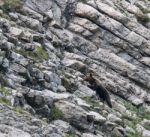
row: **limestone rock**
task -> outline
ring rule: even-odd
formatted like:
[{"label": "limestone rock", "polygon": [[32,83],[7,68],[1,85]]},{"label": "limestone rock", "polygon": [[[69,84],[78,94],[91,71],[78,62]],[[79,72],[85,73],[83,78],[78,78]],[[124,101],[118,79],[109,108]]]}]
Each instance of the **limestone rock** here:
[{"label": "limestone rock", "polygon": [[[150,101],[149,93],[150,87],[150,25],[149,14],[150,4],[150,0],[121,0],[117,1],[103,0],[43,0],[26,0],[22,1],[18,0],[0,0],[0,95],[0,136],[5,137],[17,136],[26,137],[67,137],[71,136],[76,137],[102,137],[119,136],[117,137],[131,136],[150,137],[149,125]],[[104,104],[103,100],[99,99],[97,93],[99,89],[92,83],[84,81],[84,77],[90,73],[107,89],[110,96],[113,108],[111,109]],[[89,88],[91,83],[94,88]]]}]

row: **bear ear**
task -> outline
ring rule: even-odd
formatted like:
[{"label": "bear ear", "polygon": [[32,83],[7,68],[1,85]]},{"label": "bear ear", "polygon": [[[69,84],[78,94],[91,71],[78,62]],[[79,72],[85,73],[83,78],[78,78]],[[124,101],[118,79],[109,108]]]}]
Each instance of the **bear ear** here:
[{"label": "bear ear", "polygon": [[90,75],[91,78],[93,76],[91,72]]}]

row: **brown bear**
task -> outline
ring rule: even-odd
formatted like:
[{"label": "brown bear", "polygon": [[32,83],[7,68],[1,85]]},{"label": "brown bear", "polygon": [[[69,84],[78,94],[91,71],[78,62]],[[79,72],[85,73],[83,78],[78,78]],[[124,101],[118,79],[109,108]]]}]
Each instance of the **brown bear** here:
[{"label": "brown bear", "polygon": [[92,76],[91,72],[90,75],[84,77],[83,80],[89,82],[90,86],[89,84],[88,87],[95,91],[96,91],[96,95],[98,95],[98,96],[103,103],[104,103],[105,100],[106,102],[110,108],[112,108],[112,104],[111,101],[110,96],[106,88],[102,86],[104,85],[100,84],[100,82]]}]

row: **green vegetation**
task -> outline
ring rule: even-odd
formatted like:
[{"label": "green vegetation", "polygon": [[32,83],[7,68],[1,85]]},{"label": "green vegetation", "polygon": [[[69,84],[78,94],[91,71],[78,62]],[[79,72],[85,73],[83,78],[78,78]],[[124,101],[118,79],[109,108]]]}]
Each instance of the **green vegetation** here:
[{"label": "green vegetation", "polygon": [[[1,87],[0,85],[0,90],[4,90],[3,89],[3,87],[7,87],[8,85],[8,81],[0,72],[0,76],[1,84],[0,82]],[[3,91],[1,91],[1,92],[2,92]]]},{"label": "green vegetation", "polygon": [[4,87],[0,87],[0,92],[2,95],[2,97],[0,97],[0,103],[3,104],[10,105],[10,101],[6,99],[6,96],[10,94],[8,90]]},{"label": "green vegetation", "polygon": [[[9,106],[11,105],[10,101],[5,97],[11,94],[10,93],[9,90],[4,87],[0,87],[0,92],[2,95],[2,97],[0,97],[0,104],[5,104]],[[24,112],[23,108],[19,107],[14,107],[13,110],[21,114],[23,114],[25,111]]]},{"label": "green vegetation", "polygon": [[150,19],[148,15],[142,14],[136,14],[136,16],[137,20],[141,22],[142,23],[146,23],[150,21]]},{"label": "green vegetation", "polygon": [[0,93],[5,96],[9,95],[10,93],[5,87],[1,87],[0,89]]},{"label": "green vegetation", "polygon": [[14,110],[14,111],[21,114],[24,114],[26,112],[22,109],[24,108],[18,107],[16,107],[12,109]]},{"label": "green vegetation", "polygon": [[150,13],[150,9],[146,8],[145,8],[141,5],[140,4],[136,6],[138,6],[138,7],[144,14],[149,13]]},{"label": "green vegetation", "polygon": [[144,125],[144,128],[148,130],[150,130],[150,125]]},{"label": "green vegetation", "polygon": [[124,11],[123,13],[127,18],[129,16],[127,11]]},{"label": "green vegetation", "polygon": [[6,97],[1,97],[0,100],[0,104],[3,104],[10,105],[10,101],[5,98]]},{"label": "green vegetation", "polygon": [[100,107],[99,106],[98,102],[93,99],[95,98],[89,97],[83,97],[82,99],[86,101],[86,103],[92,106],[92,108],[96,107]]},{"label": "green vegetation", "polygon": [[129,102],[125,100],[122,100],[124,105],[126,108],[126,109],[135,113],[138,112],[138,108]]},{"label": "green vegetation", "polygon": [[38,58],[42,58],[43,59],[48,60],[49,57],[47,52],[41,47],[38,47],[36,51],[36,54]]},{"label": "green vegetation", "polygon": [[66,133],[65,137],[75,137],[75,134],[74,134],[70,132],[69,132],[67,133]]},{"label": "green vegetation", "polygon": [[79,2],[86,3],[90,0],[79,0]]},{"label": "green vegetation", "polygon": [[136,125],[140,122],[140,119],[139,118],[131,120],[131,121],[127,119],[125,119],[123,118],[125,124],[132,128],[135,132],[136,133],[132,133],[127,136],[130,137],[141,137],[140,133],[138,133],[136,129]]},{"label": "green vegetation", "polygon": [[24,49],[20,49],[19,51],[15,51],[17,52],[25,57],[30,57],[34,60],[40,60],[45,59],[43,60],[48,60],[49,57],[47,52],[46,52],[44,48],[40,47],[39,47],[34,51],[27,51]]},{"label": "green vegetation", "polygon": [[[0,16],[3,18],[8,19],[6,20],[10,20],[9,14],[8,16],[6,13],[2,12],[0,12]],[[0,54],[3,56],[4,56],[4,54]],[[1,7],[0,6],[0,8],[1,8]]]},{"label": "green vegetation", "polygon": [[[142,106],[138,108],[130,103],[126,101],[124,101],[124,106],[125,104],[126,109],[137,115],[137,117],[135,118],[131,118],[125,115],[124,114],[122,118],[124,122],[124,123],[135,130],[135,134],[131,134],[127,137],[141,137],[141,135],[137,132],[136,127],[136,125],[140,123],[143,119],[149,119],[150,121],[150,112],[146,112],[144,108],[143,106],[142,108]],[[145,128],[150,129],[150,126],[145,126]]]},{"label": "green vegetation", "polygon": [[141,136],[137,131],[133,134],[128,135],[128,137],[141,137]]},{"label": "green vegetation", "polygon": [[143,106],[138,107],[138,108],[130,103],[126,101],[124,101],[124,106],[125,104],[126,109],[136,114],[139,119],[139,121],[143,120],[144,119],[149,119],[150,121],[150,112],[146,112]]},{"label": "green vegetation", "polygon": [[63,119],[64,114],[63,113],[62,111],[55,107],[53,107],[51,111],[51,115],[50,119],[53,120]]},{"label": "green vegetation", "polygon": [[[9,90],[2,86],[0,88],[0,94],[2,94],[2,97],[0,97],[0,104],[4,104],[10,106],[11,104],[11,102],[5,97],[11,94],[10,93]],[[18,107],[14,107],[13,110],[21,114],[25,113],[26,112],[22,109],[24,108]]]},{"label": "green vegetation", "polygon": [[5,13],[11,12],[9,11],[14,11],[20,9],[21,5],[22,5],[22,1],[20,0],[4,0],[4,4],[0,7]]}]

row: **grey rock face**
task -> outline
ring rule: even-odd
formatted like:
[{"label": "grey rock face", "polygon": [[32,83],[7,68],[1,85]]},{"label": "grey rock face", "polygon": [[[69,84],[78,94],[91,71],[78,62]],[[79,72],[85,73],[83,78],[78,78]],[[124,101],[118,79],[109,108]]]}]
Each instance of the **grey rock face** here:
[{"label": "grey rock face", "polygon": [[66,88],[62,86],[58,86],[58,87],[57,91],[60,92],[66,92]]},{"label": "grey rock face", "polygon": [[[21,137],[31,137],[31,135],[25,132],[18,129],[7,126],[3,125],[0,125],[1,127],[0,126],[1,131],[5,132],[4,133],[3,136],[6,137],[4,136],[12,137],[12,136],[16,137],[20,136]],[[6,131],[6,135],[5,133]]]},{"label": "grey rock face", "polygon": [[[84,0],[80,1],[70,0],[26,0],[20,5],[15,8],[19,1],[7,3],[3,0],[0,0],[1,7],[0,14],[0,136],[5,137],[13,137],[17,136],[24,137],[103,137],[119,136],[117,137],[131,136],[150,137],[149,121],[150,109],[149,105],[150,101],[149,93],[150,87],[150,32],[149,28],[150,20],[150,0],[129,0],[122,0],[114,1],[104,0]],[[89,72],[107,89],[110,96],[113,108],[111,109],[97,97],[96,91],[92,90],[88,82],[84,81],[84,78]]]}]

